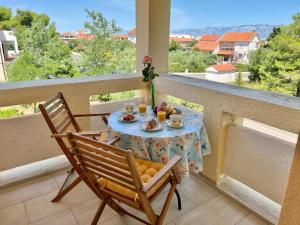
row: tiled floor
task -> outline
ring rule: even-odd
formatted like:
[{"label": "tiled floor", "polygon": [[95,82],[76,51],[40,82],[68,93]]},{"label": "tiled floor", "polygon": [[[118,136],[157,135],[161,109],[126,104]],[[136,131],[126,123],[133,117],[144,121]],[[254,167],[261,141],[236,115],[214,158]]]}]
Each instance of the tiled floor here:
[{"label": "tiled floor", "polygon": [[[88,189],[84,183],[81,183],[67,195],[58,203],[51,203],[50,200],[54,197],[63,181],[66,173],[64,170],[55,174],[42,177],[8,188],[0,190],[0,225],[88,225],[91,221],[98,207],[100,202],[92,192]],[[195,176],[192,176],[183,182],[178,188],[181,194],[183,207],[181,211],[177,211],[177,203],[175,195],[165,220],[165,224],[172,225],[267,225],[246,209],[230,199],[224,196],[200,178]],[[98,223],[102,225],[134,225],[140,223],[127,216],[120,217],[114,211],[107,207]],[[153,203],[153,207],[158,213],[166,196],[165,190]],[[141,213],[128,209],[132,212],[145,218]]]}]

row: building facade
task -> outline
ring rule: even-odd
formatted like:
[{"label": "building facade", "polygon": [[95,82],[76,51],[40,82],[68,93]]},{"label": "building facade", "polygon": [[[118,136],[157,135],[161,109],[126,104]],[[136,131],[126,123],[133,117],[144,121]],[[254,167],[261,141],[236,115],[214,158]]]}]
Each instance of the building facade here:
[{"label": "building facade", "polygon": [[249,56],[250,52],[258,49],[260,44],[260,40],[258,34],[254,31],[252,32],[227,32],[220,38],[219,43],[219,49],[218,54],[223,56],[224,57],[224,61],[227,61],[239,63],[248,63],[249,61]]}]

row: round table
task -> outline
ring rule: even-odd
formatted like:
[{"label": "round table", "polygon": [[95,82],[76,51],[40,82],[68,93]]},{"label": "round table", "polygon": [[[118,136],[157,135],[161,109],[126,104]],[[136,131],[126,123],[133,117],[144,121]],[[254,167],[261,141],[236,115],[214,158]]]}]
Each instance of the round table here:
[{"label": "round table", "polygon": [[[184,120],[184,128],[176,129],[168,127],[166,123],[163,123],[163,130],[152,132],[148,132],[141,129],[141,123],[145,122],[146,116],[137,114],[139,120],[129,123],[119,121],[119,118],[123,112],[119,111],[111,114],[108,120],[109,130],[112,135],[120,138],[119,146],[120,148],[133,150],[136,157],[142,158],[153,161],[165,163],[176,154],[181,156],[182,159],[178,168],[182,176],[188,175],[190,170],[197,172],[203,170],[203,163],[202,156],[209,154],[211,152],[207,134],[203,122],[202,115],[186,108],[180,106]],[[148,106],[147,112],[151,112],[150,115],[154,117],[155,116]]]}]

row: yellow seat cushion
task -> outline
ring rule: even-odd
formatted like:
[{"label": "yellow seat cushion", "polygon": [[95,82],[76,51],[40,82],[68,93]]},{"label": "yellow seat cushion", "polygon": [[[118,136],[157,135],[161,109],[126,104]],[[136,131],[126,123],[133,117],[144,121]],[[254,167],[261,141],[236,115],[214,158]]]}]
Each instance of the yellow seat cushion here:
[{"label": "yellow seat cushion", "polygon": [[[135,162],[136,162],[137,169],[141,179],[143,185],[147,185],[155,175],[164,165],[161,163],[154,162],[137,158],[136,158]],[[126,197],[134,200],[138,200],[138,194],[135,192],[119,185],[113,182],[109,181],[104,178],[101,178],[97,180],[101,188],[105,188],[109,190],[117,193]],[[171,173],[167,173],[154,187],[150,189],[150,191],[146,194],[148,198],[152,196],[164,183],[168,178],[170,174]]]},{"label": "yellow seat cushion", "polygon": [[100,135],[101,136],[96,136],[96,140],[102,142],[107,142],[109,137],[109,135],[107,131],[102,131]]}]

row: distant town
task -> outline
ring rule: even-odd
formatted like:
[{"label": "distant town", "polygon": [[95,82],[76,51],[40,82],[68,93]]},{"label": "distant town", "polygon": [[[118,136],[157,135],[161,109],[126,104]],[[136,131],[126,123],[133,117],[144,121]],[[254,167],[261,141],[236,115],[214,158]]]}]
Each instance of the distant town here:
[{"label": "distant town", "polygon": [[[224,62],[248,63],[249,57],[249,52],[253,51],[259,48],[261,41],[257,32],[255,31],[249,31],[247,32],[226,32],[222,35],[211,34],[209,35],[204,35],[196,37],[188,34],[171,34],[169,40],[177,42],[184,50],[188,50],[195,49],[205,52],[209,53],[216,54],[223,57]],[[60,33],[59,37],[65,42],[78,39],[78,40],[85,39],[92,40],[94,37],[83,30],[80,30],[76,32],[64,32]],[[119,40],[128,40],[135,44],[136,42],[136,29],[134,28],[127,33],[121,34],[116,34],[111,37]]]},{"label": "distant town", "polygon": [[[256,31],[247,31],[241,32],[235,31],[237,32],[226,32],[222,35],[214,34],[207,34],[196,37],[188,34],[170,34],[169,41],[178,43],[182,50],[186,51],[195,50],[218,55],[219,60],[218,64],[231,63],[236,63],[247,64],[249,61],[249,53],[258,49],[262,43],[262,41]],[[3,64],[14,60],[19,52],[17,40],[11,31],[0,31],[0,40],[2,43],[1,59],[1,64]],[[78,40],[90,40],[94,39],[94,35],[88,33],[86,30],[82,29],[75,32],[63,32],[58,35],[60,39],[67,44],[71,41]],[[206,74],[213,73],[226,73],[227,81],[229,82],[235,79],[236,75],[231,78],[230,74],[236,72],[236,68],[233,66],[214,66],[216,67],[211,67],[206,70]],[[136,29],[134,28],[127,33],[111,35],[113,39],[122,40],[127,40],[134,44],[136,43]],[[80,52],[81,45],[77,45],[75,51]],[[4,78],[5,74],[5,69],[3,66],[1,69]],[[222,76],[218,76],[219,80]]]}]

